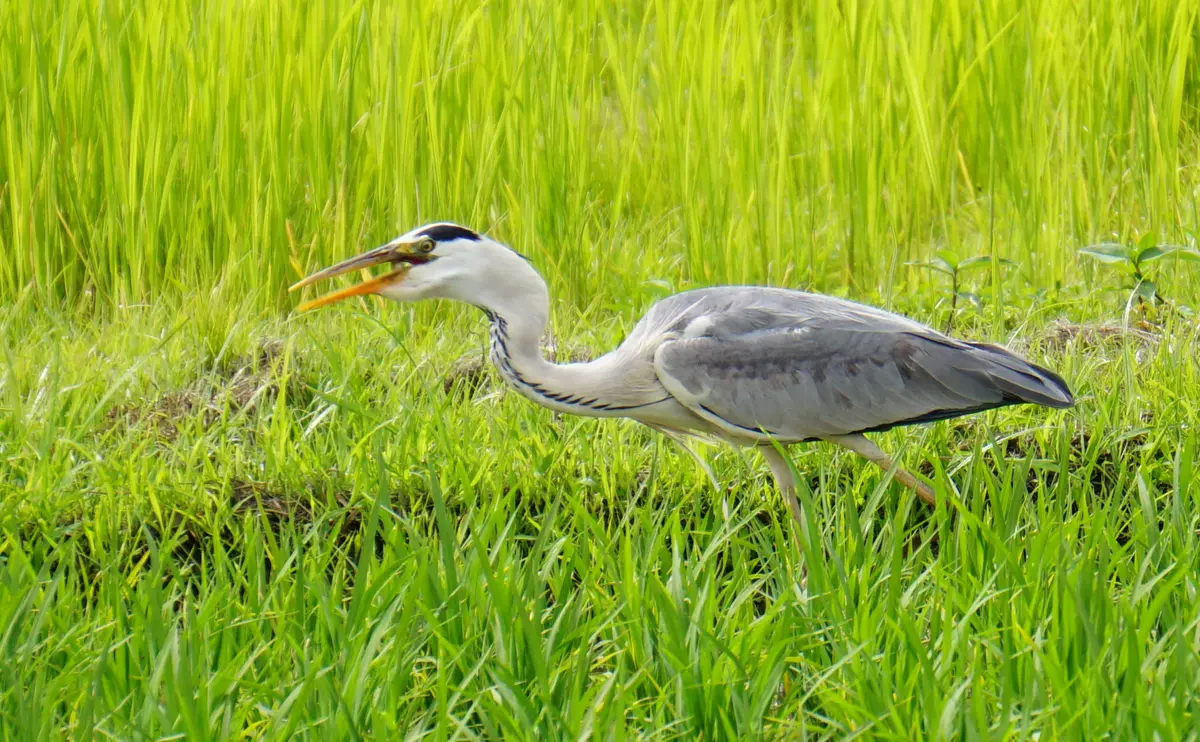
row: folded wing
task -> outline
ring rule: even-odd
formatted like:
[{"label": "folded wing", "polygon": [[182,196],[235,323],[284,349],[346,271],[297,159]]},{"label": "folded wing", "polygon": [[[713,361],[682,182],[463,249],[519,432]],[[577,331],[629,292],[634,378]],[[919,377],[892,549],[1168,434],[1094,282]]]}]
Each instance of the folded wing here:
[{"label": "folded wing", "polygon": [[1030,403],[1054,407],[1070,406],[1074,399],[1061,377],[996,346],[957,341],[899,316],[847,302],[795,292],[777,292],[766,298],[758,296],[698,304],[675,324],[671,336],[659,345],[654,356],[656,373],[669,392],[692,411],[732,433],[755,438],[772,437],[781,440],[803,440],[885,430],[897,426],[943,419],[1008,405]]}]

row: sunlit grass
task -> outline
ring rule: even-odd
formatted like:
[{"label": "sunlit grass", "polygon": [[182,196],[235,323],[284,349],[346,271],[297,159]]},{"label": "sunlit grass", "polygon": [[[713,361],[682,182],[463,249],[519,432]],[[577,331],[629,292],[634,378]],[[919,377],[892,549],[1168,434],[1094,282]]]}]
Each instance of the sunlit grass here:
[{"label": "sunlit grass", "polygon": [[[1165,243],[1194,243],[1200,194],[1196,3],[1138,3],[682,3],[126,3],[0,4],[0,730],[12,739],[57,738],[669,738],[1189,738],[1200,714],[1200,486],[1194,473],[1200,418],[1200,334],[1181,310],[1144,318],[1131,308],[1121,276],[1076,254],[1083,245],[1156,233]],[[485,344],[478,312],[445,304],[404,308],[370,303],[294,317],[285,287],[300,274],[430,220],[449,218],[489,231],[534,259],[555,292],[554,339],[561,354],[612,348],[651,302],[671,291],[709,283],[757,282],[820,290],[883,305],[974,339],[1007,342],[1066,375],[1080,401],[1070,412],[1015,409],[884,435],[881,443],[932,478],[945,504],[932,513],[859,459],[820,445],[795,448],[808,523],[797,529],[754,455],[707,451],[723,489],[715,491],[688,457],[636,424],[554,416],[501,389],[495,376],[447,375]],[[906,264],[942,249],[1014,261],[969,274],[956,312],[941,278]],[[1182,308],[1200,303],[1195,263],[1158,264],[1159,292]]]}]

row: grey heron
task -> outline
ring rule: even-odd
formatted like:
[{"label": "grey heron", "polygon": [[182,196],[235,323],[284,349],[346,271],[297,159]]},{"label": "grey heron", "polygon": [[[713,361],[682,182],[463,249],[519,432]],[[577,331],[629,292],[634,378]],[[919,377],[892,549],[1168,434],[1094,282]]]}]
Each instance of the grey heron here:
[{"label": "grey heron", "polygon": [[549,317],[548,285],[525,257],[487,237],[451,222],[421,226],[377,248],[313,274],[292,286],[292,290],[345,273],[387,263],[389,272],[298,306],[303,311],[355,296],[375,294],[400,303],[442,297],[480,307],[490,323],[490,359],[504,380],[522,395],[551,410],[585,416],[631,418],[680,441],[691,436],[720,439],[733,445],[754,447],[763,455],[794,517],[800,518],[794,470],[780,452],[788,443],[829,441],[862,455],[933,506],[936,497],[930,487],[896,464],[864,434],[1027,402],[1059,409],[1073,405],[1072,394],[1062,377],[995,345],[957,340],[903,316],[842,299],[781,288],[730,286],[695,289],[669,296],[653,304],[617,349],[590,362],[556,364],[543,358],[539,345]]}]

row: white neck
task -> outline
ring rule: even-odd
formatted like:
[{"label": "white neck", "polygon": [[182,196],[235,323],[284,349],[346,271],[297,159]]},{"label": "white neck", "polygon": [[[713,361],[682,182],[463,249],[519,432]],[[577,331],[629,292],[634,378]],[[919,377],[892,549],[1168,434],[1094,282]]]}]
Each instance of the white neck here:
[{"label": "white neck", "polygon": [[556,364],[545,359],[541,354],[540,343],[548,321],[549,297],[545,283],[532,267],[523,262],[518,276],[508,274],[512,281],[476,297],[476,304],[487,313],[490,324],[490,355],[493,363],[505,381],[523,395],[545,407],[573,414],[600,417],[615,417],[662,400],[663,394],[657,383],[648,384],[628,373],[627,357],[617,351],[587,363]]}]

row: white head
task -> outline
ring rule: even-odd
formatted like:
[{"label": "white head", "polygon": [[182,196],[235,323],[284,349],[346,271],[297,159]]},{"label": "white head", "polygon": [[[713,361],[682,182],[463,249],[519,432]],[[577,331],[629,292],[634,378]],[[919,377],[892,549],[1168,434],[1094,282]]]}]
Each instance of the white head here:
[{"label": "white head", "polygon": [[544,313],[548,300],[547,288],[543,280],[524,257],[499,243],[459,225],[444,222],[420,226],[384,245],[309,276],[290,288],[295,290],[320,280],[386,263],[394,269],[390,272],[302,304],[297,309],[302,311],[327,305],[352,296],[376,294],[397,302],[410,302],[434,298],[452,299],[475,305],[503,315],[518,312],[523,314]]}]

